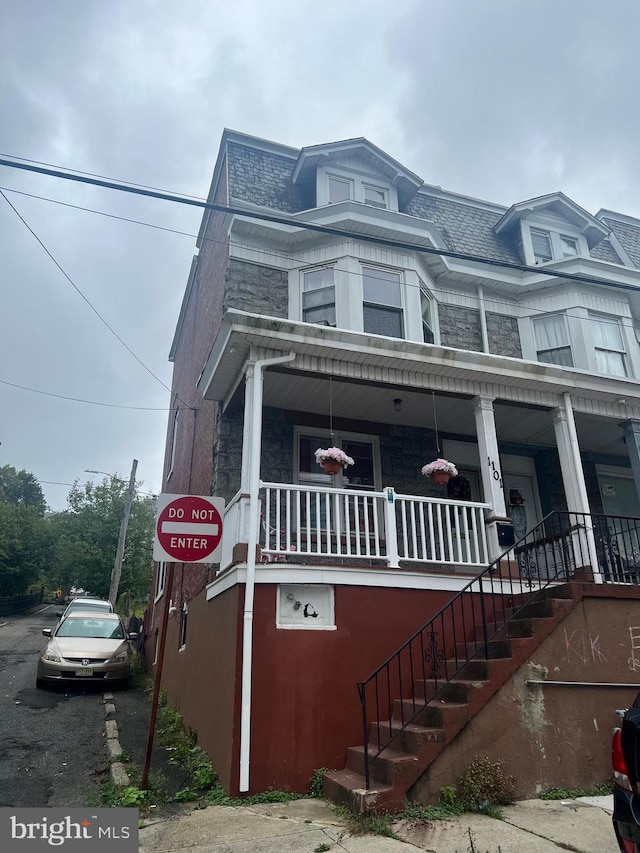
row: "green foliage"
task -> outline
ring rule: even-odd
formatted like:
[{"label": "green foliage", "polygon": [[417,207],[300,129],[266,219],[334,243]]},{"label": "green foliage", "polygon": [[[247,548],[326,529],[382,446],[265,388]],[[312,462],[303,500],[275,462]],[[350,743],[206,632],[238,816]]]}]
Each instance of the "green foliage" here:
[{"label": "green foliage", "polygon": [[[68,494],[68,509],[51,516],[48,521],[55,543],[54,576],[58,585],[67,590],[73,585],[107,598],[128,488],[126,481],[115,478],[105,478],[100,484],[86,482],[82,488],[77,482]],[[127,531],[119,592],[129,591],[134,609],[147,599],[153,568],[152,552],[154,519],[154,502],[152,497],[137,494],[133,500]]]},{"label": "green foliage", "polygon": [[590,796],[606,796],[612,793],[614,781],[610,779],[588,790],[574,789],[566,789],[558,787],[552,788],[540,795],[540,799],[547,800],[556,800],[575,799],[579,797]]},{"label": "green foliage", "polygon": [[393,824],[399,815],[392,816],[387,814],[368,813],[362,814],[353,814],[348,809],[341,807],[337,807],[335,812],[346,820],[348,832],[353,835],[366,834],[374,834],[397,839],[398,837],[393,830]]},{"label": "green foliage", "polygon": [[34,475],[23,469],[19,471],[9,465],[0,466],[0,503],[9,504],[15,506],[24,506],[31,507],[39,517],[43,517],[46,510],[46,502],[40,485]]},{"label": "green foliage", "polygon": [[146,804],[150,796],[150,791],[146,790],[142,790],[134,785],[124,787],[118,786],[111,782],[103,784],[100,793],[100,804],[104,807],[132,807],[141,808]]},{"label": "green foliage", "polygon": [[331,849],[330,845],[325,843],[321,843],[314,848],[314,853],[326,853]]},{"label": "green foliage", "polygon": [[499,816],[494,807],[512,803],[515,780],[513,776],[505,776],[503,769],[503,761],[491,762],[487,755],[483,754],[475,757],[459,782],[457,788],[457,799],[467,812],[480,812]]},{"label": "green foliage", "polygon": [[430,821],[439,820],[447,820],[464,812],[464,806],[455,800],[452,802],[445,802],[441,801],[438,805],[433,805],[421,806],[417,804],[409,804],[405,810],[396,817],[417,820],[426,820]]},{"label": "green foliage", "polygon": [[330,772],[328,768],[321,767],[315,770],[309,781],[309,797],[321,799],[323,798],[323,787],[324,777],[327,772]]},{"label": "green foliage", "polygon": [[46,520],[42,518],[37,508],[23,503],[14,504],[0,502],[0,597],[21,594],[28,591],[31,586],[39,585],[51,562],[53,550],[51,537]]}]

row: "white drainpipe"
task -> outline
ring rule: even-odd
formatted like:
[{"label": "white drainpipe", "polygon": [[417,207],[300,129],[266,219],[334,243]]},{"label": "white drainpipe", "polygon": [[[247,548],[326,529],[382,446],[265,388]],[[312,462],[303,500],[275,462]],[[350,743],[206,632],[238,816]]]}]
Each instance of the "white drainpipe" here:
[{"label": "white drainpipe", "polygon": [[284,356],[254,361],[251,414],[252,420],[249,473],[249,516],[243,624],[241,692],[240,765],[239,791],[244,792],[249,791],[249,779],[251,715],[252,662],[253,614],[256,564],[256,550],[258,542],[260,461],[262,426],[263,372],[265,368],[275,365],[290,362],[295,359],[295,352]]}]

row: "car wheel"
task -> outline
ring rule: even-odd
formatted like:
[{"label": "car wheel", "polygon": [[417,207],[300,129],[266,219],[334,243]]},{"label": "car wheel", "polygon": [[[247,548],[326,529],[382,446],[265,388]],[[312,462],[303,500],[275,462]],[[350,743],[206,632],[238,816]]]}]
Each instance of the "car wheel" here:
[{"label": "car wheel", "polygon": [[47,685],[46,681],[40,678],[36,678],[36,688],[41,689],[47,689]]}]

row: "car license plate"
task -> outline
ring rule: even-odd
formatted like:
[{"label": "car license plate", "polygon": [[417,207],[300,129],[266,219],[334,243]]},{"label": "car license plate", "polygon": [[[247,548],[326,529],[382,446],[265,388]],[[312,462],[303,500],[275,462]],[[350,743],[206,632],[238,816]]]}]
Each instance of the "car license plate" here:
[{"label": "car license plate", "polygon": [[85,668],[80,668],[75,671],[76,676],[92,676],[93,674],[93,669],[84,667]]}]

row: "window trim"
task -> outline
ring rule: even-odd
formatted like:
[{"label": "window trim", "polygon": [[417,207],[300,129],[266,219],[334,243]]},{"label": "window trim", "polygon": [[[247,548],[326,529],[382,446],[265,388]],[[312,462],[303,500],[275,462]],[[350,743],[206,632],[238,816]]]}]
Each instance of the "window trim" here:
[{"label": "window trim", "polygon": [[[349,200],[354,200],[354,192],[355,188],[353,179],[340,175],[329,173],[327,173],[327,204],[337,204]],[[349,195],[347,199],[342,199],[335,201],[331,201],[331,182],[333,181],[347,185],[349,189]]]},{"label": "window trim", "polygon": [[[369,305],[375,307],[386,308],[391,311],[395,311],[400,317],[401,332],[399,336],[380,335],[396,340],[407,340],[406,333],[406,300],[405,295],[406,281],[405,270],[372,263],[367,261],[361,261],[360,264],[362,279],[362,325],[363,331],[367,334],[381,334],[379,333],[366,330],[365,326],[364,311],[365,307]],[[377,302],[366,299],[364,291],[365,269],[375,270],[379,270],[390,274],[397,275],[398,279],[399,306],[394,306],[389,303]]]},{"label": "window trim", "polygon": [[178,406],[175,411],[173,420],[169,453],[169,470],[167,474],[166,481],[168,482],[174,472],[175,468],[176,451],[177,445],[178,425],[179,421],[180,407]]},{"label": "window trim", "polygon": [[[521,233],[525,262],[534,266],[543,266],[548,263],[567,261],[581,257],[589,259],[590,255],[586,240],[582,234],[572,231],[571,226],[567,227],[563,224],[552,222],[551,221],[521,221]],[[533,237],[534,233],[543,234],[548,238],[551,255],[550,259],[537,259],[533,243]],[[576,245],[576,253],[569,255],[564,252],[562,240],[571,241]]]},{"label": "window trim", "polygon": [[161,598],[164,592],[166,584],[166,575],[167,573],[165,560],[157,563],[155,591],[154,604]]},{"label": "window trim", "polygon": [[[574,349],[571,336],[571,331],[568,323],[568,319],[565,311],[558,311],[554,312],[550,312],[531,318],[532,322],[532,328],[533,344],[535,355],[535,360],[541,364],[550,364],[558,367],[567,368],[575,368],[576,364]],[[564,330],[566,339],[566,344],[562,346],[543,349],[538,348],[538,341],[536,335],[536,324],[551,317],[562,317]],[[558,364],[555,362],[540,360],[540,352],[548,352],[568,349],[571,357],[571,365],[566,365]]]},{"label": "window trim", "polygon": [[[594,368],[599,375],[612,376],[623,379],[630,377],[630,370],[629,355],[626,346],[625,336],[618,317],[611,315],[603,314],[596,312],[588,311],[587,318],[589,325],[590,335],[594,356]],[[609,323],[617,328],[620,340],[621,349],[608,348],[597,346],[592,324],[593,322]],[[608,371],[603,371],[599,369],[597,354],[598,352],[619,354],[621,358],[624,374],[612,374]]]},{"label": "window trim", "polygon": [[[301,321],[313,325],[326,325],[336,327],[338,320],[337,291],[336,284],[336,269],[335,264],[321,264],[302,268],[300,271],[300,287],[299,291],[300,295],[300,317]],[[316,289],[319,291],[333,289],[333,303],[326,303],[327,306],[333,304],[334,319],[333,323],[325,321],[323,323],[310,321],[305,319],[305,311],[307,310],[304,305],[304,294],[314,292],[313,288],[307,291],[305,288],[306,275],[321,270],[332,270],[333,285]]]},{"label": "window trim", "polygon": [[187,639],[188,611],[188,606],[186,602],[183,602],[180,614],[179,639],[179,651],[186,649]]},{"label": "window trim", "polygon": [[[317,470],[301,479],[300,474],[300,436],[317,436],[319,441],[326,441],[329,433],[329,426],[325,429],[296,425],[294,429],[293,472],[294,483],[301,485],[308,485],[312,487],[316,485],[326,485],[329,479],[337,487],[342,481],[342,472],[332,477],[323,473],[319,465]],[[379,493],[382,489],[382,480],[380,442],[379,436],[366,433],[358,433],[345,430],[336,430],[333,437],[337,447],[343,440],[366,442],[372,444],[372,454],[374,485],[372,491]]]}]

